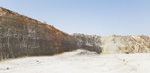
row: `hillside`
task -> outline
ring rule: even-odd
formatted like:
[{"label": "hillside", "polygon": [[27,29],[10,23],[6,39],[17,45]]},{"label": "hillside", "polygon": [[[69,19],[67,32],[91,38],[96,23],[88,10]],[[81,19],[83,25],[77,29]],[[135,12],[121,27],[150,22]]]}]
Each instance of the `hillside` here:
[{"label": "hillside", "polygon": [[30,56],[47,55],[51,55],[59,53],[66,51],[70,51],[76,49],[77,49],[76,44],[76,40],[69,35],[61,31],[50,25],[43,23],[40,22],[31,18],[29,18],[25,16],[19,14],[3,8],[1,6],[0,8],[0,59],[11,58],[19,57],[24,56]]},{"label": "hillside", "polygon": [[107,37],[103,37],[95,35],[91,35],[77,34],[70,35],[61,31],[50,25],[40,22],[36,20],[9,10],[4,8],[0,7],[0,60],[11,58],[21,57],[26,56],[37,56],[48,55],[52,55],[68,51],[70,51],[78,49],[85,49],[90,51],[94,51],[100,54],[101,53],[105,53],[109,54],[114,53],[127,53],[125,54],[134,53],[149,53],[150,51],[150,37],[142,35],[138,36],[124,36],[112,35]]}]

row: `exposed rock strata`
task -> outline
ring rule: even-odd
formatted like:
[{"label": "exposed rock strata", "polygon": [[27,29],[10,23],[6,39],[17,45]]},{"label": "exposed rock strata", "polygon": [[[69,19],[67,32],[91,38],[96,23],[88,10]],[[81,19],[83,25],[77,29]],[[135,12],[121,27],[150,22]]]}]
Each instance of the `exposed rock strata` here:
[{"label": "exposed rock strata", "polygon": [[42,23],[38,21],[19,14],[3,8],[0,8],[0,59],[11,58],[13,58],[23,56],[29,56],[46,55],[50,55],[66,51],[70,51],[76,49],[77,49],[76,42],[76,40],[69,35],[55,28],[54,27],[47,24]]},{"label": "exposed rock strata", "polygon": [[150,51],[150,37],[142,35],[143,36],[121,36],[113,35],[106,37],[102,37],[94,35],[90,35],[78,34],[74,34],[72,35],[78,42],[78,46],[82,48],[87,48],[87,50],[90,46],[90,49],[97,51],[98,53],[102,53],[100,52],[105,53],[149,53]]},{"label": "exposed rock strata", "polygon": [[101,42],[100,38],[102,37],[94,35],[88,35],[80,34],[74,33],[76,34],[71,35],[76,39],[78,47],[82,49],[86,49],[90,51],[96,51],[97,53],[101,53],[102,51],[101,46]]},{"label": "exposed rock strata", "polygon": [[94,35],[90,35],[78,34],[68,35],[68,34],[61,31],[52,26],[49,25],[27,17],[11,11],[0,7],[0,61],[1,59],[14,58],[24,56],[30,56],[47,55],[51,55],[67,51],[69,51],[77,49],[86,49],[91,51],[95,51],[98,53],[149,53],[150,51],[150,37],[144,36],[118,36],[114,35],[106,37],[102,37]]}]

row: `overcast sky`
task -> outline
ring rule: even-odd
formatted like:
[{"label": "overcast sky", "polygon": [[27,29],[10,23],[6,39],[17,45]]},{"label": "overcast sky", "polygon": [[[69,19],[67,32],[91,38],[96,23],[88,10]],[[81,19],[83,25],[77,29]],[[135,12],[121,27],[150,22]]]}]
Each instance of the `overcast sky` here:
[{"label": "overcast sky", "polygon": [[121,35],[146,35],[150,36],[150,0],[0,0],[0,6],[16,12],[27,16],[38,20],[42,22],[46,22],[50,25],[52,25],[61,30],[70,34],[75,33],[81,33],[94,35],[107,36],[112,34]]}]

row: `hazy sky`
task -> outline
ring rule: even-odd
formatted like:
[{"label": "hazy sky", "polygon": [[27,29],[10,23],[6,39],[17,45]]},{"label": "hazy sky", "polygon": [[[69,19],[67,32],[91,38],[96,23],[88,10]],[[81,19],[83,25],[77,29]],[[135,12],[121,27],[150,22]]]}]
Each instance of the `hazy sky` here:
[{"label": "hazy sky", "polygon": [[38,20],[42,22],[46,21],[48,24],[52,25],[61,30],[70,34],[75,33],[80,33],[96,35],[105,36],[113,34],[122,35],[146,35],[150,36],[150,0],[0,0],[0,6],[16,12],[27,16]]}]

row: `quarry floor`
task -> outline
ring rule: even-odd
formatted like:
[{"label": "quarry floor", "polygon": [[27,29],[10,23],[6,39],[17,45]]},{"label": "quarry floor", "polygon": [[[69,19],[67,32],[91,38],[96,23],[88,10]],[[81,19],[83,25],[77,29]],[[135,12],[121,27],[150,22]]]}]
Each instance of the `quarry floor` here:
[{"label": "quarry floor", "polygon": [[91,52],[83,50],[75,50],[77,51],[69,52],[53,56],[35,57],[29,57],[7,60],[0,62],[0,73],[150,73],[150,54],[100,54],[100,55],[93,52]]}]

